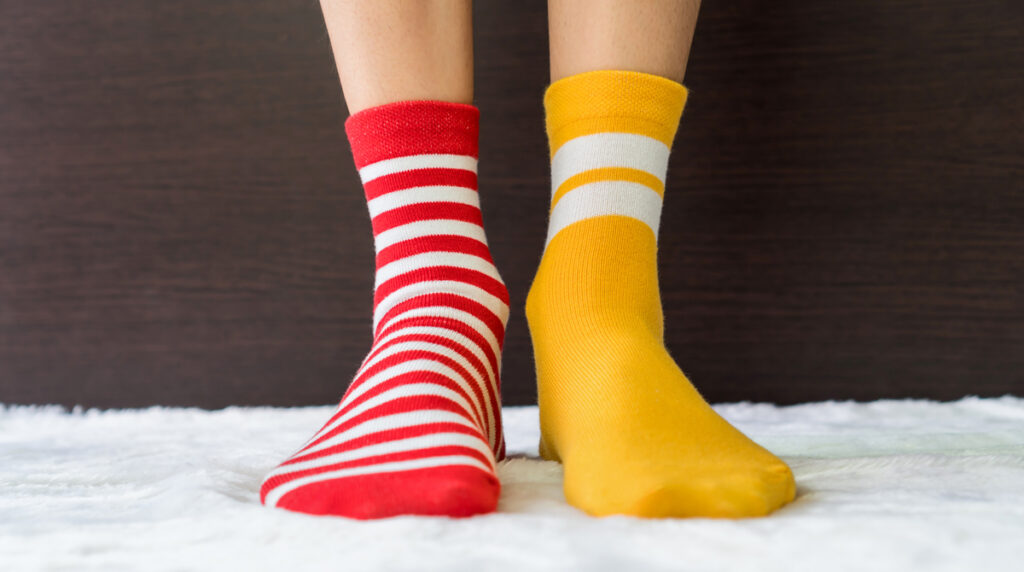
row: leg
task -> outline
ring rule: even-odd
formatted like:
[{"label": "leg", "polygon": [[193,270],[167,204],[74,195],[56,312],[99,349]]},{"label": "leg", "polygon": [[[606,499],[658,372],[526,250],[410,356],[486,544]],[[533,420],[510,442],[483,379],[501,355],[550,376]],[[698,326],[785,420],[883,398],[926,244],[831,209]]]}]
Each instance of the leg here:
[{"label": "leg", "polygon": [[707,404],[666,350],[656,262],[657,240],[669,154],[688,93],[681,81],[699,2],[692,0],[649,0],[630,2],[575,0],[549,0],[553,80],[545,94],[548,133],[552,155],[552,199],[546,248],[527,298],[526,311],[534,348],[541,415],[541,455],[564,463],[566,498],[574,505],[596,515],[743,517],[765,515],[793,498],[796,487],[789,467],[730,425]]},{"label": "leg", "polygon": [[367,108],[397,101],[434,100],[470,104],[473,96],[473,62],[471,1],[467,0],[434,0],[428,1],[388,0],[322,0],[321,4],[349,113],[354,114]]},{"label": "leg", "polygon": [[696,23],[700,0],[640,0],[625,2],[614,0],[549,0],[549,36],[552,81],[584,72],[602,70],[632,70],[660,76],[682,83]]},{"label": "leg", "polygon": [[267,476],[261,488],[262,503],[294,511],[369,519],[404,514],[466,516],[495,510],[500,489],[494,468],[505,452],[500,422],[500,359],[509,308],[508,292],[491,259],[481,219],[477,189],[478,110],[472,106],[472,56],[469,0],[323,0],[324,12],[351,116],[345,125],[368,203],[375,241],[376,259],[372,345],[336,410],[315,435]]}]

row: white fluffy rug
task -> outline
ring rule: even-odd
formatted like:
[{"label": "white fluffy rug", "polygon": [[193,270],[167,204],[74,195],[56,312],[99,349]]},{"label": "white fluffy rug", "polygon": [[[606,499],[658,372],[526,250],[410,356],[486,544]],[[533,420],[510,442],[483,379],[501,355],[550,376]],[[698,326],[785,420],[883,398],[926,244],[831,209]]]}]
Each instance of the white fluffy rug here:
[{"label": "white fluffy rug", "polygon": [[318,428],[334,407],[193,409],[65,410],[56,406],[0,406],[0,570],[455,570],[873,570],[1024,570],[1024,398],[1007,397],[942,403],[922,401],[830,402],[784,407],[759,404],[718,405],[723,415],[792,464],[799,486],[799,499],[770,518],[742,520],[646,520],[623,517],[591,518],[564,504],[559,465],[534,459],[538,434],[536,408],[506,408],[508,440],[515,457],[500,469],[504,488],[500,513],[464,520],[406,517],[368,522],[296,514],[260,506],[257,491],[262,476]]}]

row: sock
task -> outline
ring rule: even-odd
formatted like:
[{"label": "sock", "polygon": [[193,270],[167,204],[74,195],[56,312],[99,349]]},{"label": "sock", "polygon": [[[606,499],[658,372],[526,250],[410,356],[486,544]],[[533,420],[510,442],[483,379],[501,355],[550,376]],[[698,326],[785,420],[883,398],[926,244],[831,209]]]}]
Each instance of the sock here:
[{"label": "sock", "polygon": [[739,517],[765,515],[793,498],[795,486],[788,466],[726,422],[704,400],[666,350],[656,264],[657,237],[669,154],[688,91],[680,84],[658,76],[629,71],[595,71],[564,78],[548,86],[544,99],[552,162],[552,202],[545,250],[526,300],[526,314],[534,348],[541,421],[541,455],[564,463],[564,490],[569,503],[593,515],[622,514],[649,517]]},{"label": "sock", "polygon": [[504,456],[500,411],[500,364],[509,304],[507,289],[492,261],[482,222],[477,185],[478,109],[472,105],[432,101],[409,101],[383,105],[356,113],[346,121],[346,130],[367,198],[375,241],[376,259],[372,346],[333,414],[316,434],[267,476],[261,487],[261,501],[266,505],[299,512],[367,519],[406,514],[460,517],[494,511],[500,492],[494,464]]}]

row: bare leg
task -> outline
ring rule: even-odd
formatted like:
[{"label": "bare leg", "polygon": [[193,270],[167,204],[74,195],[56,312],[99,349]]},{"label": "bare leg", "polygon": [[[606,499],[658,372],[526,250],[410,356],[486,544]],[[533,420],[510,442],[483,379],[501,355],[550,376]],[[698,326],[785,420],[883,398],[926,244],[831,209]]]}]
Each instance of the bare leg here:
[{"label": "bare leg", "polygon": [[419,100],[435,100],[471,104],[473,95],[473,65],[471,1],[467,0],[320,0],[346,100],[351,115],[370,107],[398,101]]},{"label": "bare leg", "polygon": [[551,58],[551,80],[555,81],[567,76],[593,70],[632,70],[658,75],[682,83],[701,0],[633,0],[626,2],[615,0],[549,0],[549,27]]}]

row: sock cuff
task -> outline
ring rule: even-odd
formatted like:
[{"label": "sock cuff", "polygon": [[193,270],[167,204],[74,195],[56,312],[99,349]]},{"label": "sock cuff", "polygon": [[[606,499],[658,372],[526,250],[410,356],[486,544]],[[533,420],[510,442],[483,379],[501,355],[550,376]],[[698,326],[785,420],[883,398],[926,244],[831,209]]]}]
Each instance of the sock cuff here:
[{"label": "sock cuff", "polygon": [[663,77],[638,71],[618,70],[599,70],[585,72],[560,79],[549,85],[544,94],[547,132],[552,155],[566,142],[576,137],[603,132],[633,133],[655,138],[671,148],[689,92],[682,84]]},{"label": "sock cuff", "polygon": [[344,123],[357,169],[387,159],[417,155],[436,154],[478,157],[479,111],[475,105],[434,100],[411,100],[385,104],[363,110],[351,115]]}]

